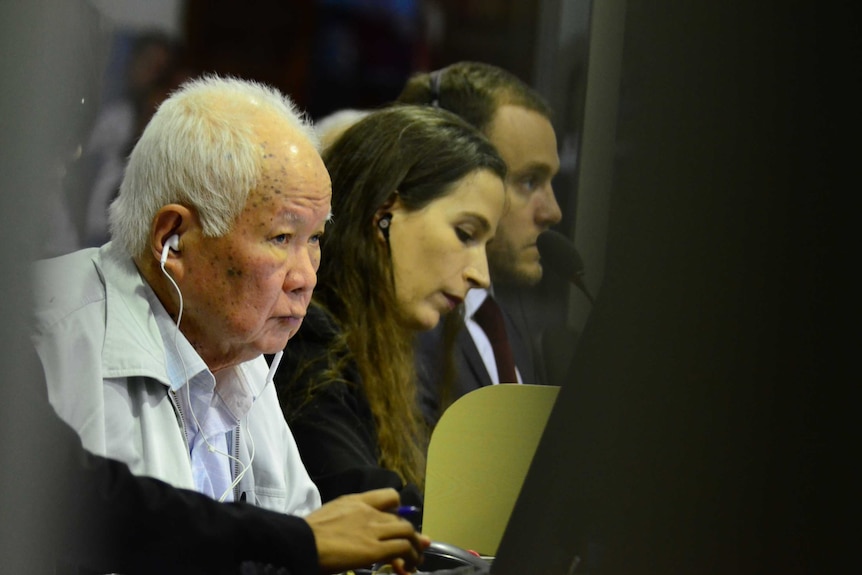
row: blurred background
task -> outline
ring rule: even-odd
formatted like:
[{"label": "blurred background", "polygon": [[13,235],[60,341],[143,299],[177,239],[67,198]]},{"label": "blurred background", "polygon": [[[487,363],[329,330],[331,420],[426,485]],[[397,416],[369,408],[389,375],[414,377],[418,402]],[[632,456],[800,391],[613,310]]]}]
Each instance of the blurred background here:
[{"label": "blurred background", "polygon": [[[315,120],[344,108],[376,108],[393,102],[411,73],[436,69],[460,60],[474,60],[495,64],[512,72],[544,94],[555,109],[557,132],[564,158],[561,180],[571,180],[575,169],[586,76],[586,45],[590,0],[338,0],[257,0],[242,6],[226,0],[174,0],[132,1],[90,0],[110,35],[105,59],[93,62],[101,84],[96,105],[99,112],[112,109],[119,100],[133,99],[137,107],[129,138],[134,139],[156,106],[173,88],[189,77],[212,72],[265,82],[290,95]],[[572,185],[562,185],[558,192],[565,216],[562,229],[572,230],[576,202]],[[78,230],[84,243],[94,243],[85,230]]]}]

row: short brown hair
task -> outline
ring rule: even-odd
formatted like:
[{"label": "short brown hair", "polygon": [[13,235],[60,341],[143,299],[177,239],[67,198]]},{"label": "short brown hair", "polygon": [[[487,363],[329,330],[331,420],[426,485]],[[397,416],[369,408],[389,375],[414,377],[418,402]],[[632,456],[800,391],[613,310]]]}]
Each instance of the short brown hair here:
[{"label": "short brown hair", "polygon": [[396,101],[407,104],[432,105],[451,111],[464,119],[481,131],[486,133],[497,109],[506,104],[519,106],[537,112],[550,120],[552,116],[551,108],[543,98],[532,88],[508,71],[492,65],[478,62],[465,61],[456,63],[433,72],[415,74],[408,81]]}]

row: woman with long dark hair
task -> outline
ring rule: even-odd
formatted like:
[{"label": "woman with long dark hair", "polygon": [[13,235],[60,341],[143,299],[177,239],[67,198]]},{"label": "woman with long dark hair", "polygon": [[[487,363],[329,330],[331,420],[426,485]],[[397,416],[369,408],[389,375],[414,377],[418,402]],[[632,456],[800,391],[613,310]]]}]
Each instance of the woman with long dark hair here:
[{"label": "woman with long dark hair", "polygon": [[275,380],[284,411],[307,468],[325,501],[340,495],[380,487],[394,487],[402,492],[402,503],[421,503],[427,430],[417,404],[413,344],[416,333],[435,327],[443,315],[458,309],[469,288],[489,286],[486,249],[505,207],[504,187],[505,165],[493,147],[478,131],[453,114],[431,107],[399,106],[376,111],[354,124],[323,155],[332,179],[332,218],[322,239],[322,256],[313,303],[298,334],[289,342]]}]

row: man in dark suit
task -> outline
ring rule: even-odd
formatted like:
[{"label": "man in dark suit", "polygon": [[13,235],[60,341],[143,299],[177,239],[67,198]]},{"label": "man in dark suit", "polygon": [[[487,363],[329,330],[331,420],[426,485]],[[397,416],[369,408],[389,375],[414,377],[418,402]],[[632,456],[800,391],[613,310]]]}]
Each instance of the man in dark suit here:
[{"label": "man in dark suit", "polygon": [[[420,336],[417,351],[420,397],[425,418],[433,425],[447,405],[462,395],[477,388],[498,383],[545,383],[538,358],[533,358],[528,335],[517,328],[511,314],[497,304],[494,285],[533,286],[542,279],[542,268],[536,244],[538,235],[561,220],[562,215],[551,185],[552,178],[559,170],[556,136],[550,120],[551,112],[543,98],[512,74],[495,66],[472,62],[460,62],[434,72],[415,75],[410,79],[399,97],[401,103],[432,105],[454,112],[481,130],[497,148],[507,165],[506,189],[508,206],[488,251],[492,283],[491,290],[471,290],[465,302],[463,322],[450,322]],[[448,357],[446,341],[454,341],[454,353]]]}]

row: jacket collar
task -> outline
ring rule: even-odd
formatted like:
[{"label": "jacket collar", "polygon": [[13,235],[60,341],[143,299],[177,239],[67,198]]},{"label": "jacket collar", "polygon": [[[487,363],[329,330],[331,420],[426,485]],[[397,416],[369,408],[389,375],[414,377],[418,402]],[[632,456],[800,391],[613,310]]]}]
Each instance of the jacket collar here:
[{"label": "jacket collar", "polygon": [[95,260],[105,286],[106,302],[106,333],[102,356],[104,377],[128,377],[141,376],[153,378],[169,386],[164,347],[153,312],[147,297],[147,290],[151,289],[144,281],[133,260],[110,242],[101,247]]}]

